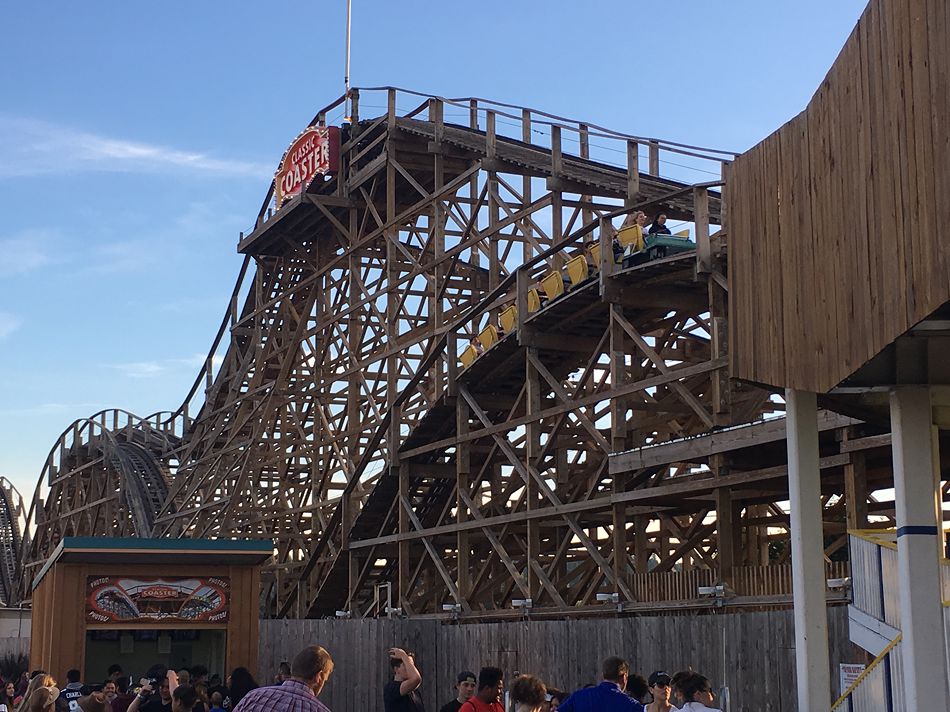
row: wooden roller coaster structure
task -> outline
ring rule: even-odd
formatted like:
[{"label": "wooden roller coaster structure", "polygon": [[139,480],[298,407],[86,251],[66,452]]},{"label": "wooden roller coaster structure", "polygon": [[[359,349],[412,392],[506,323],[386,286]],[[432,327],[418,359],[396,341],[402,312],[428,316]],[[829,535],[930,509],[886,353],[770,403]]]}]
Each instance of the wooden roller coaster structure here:
[{"label": "wooden roller coaster structure", "polygon": [[[698,587],[724,585],[716,605],[772,605],[790,601],[786,500],[783,404],[770,392],[728,379],[728,244],[722,195],[732,154],[630,135],[528,109],[477,99],[451,100],[387,87],[354,91],[319,111],[311,124],[326,124],[329,113],[347,108],[338,172],[277,207],[269,192],[254,227],[238,244],[246,258],[206,363],[180,409],[143,418],[111,410],[70,426],[51,451],[29,510],[17,562],[19,599],[28,599],[31,579],[63,536],[261,537],[276,543],[262,593],[262,611],[271,616],[422,615],[464,618],[608,613],[712,604],[698,599]],[[831,562],[844,545],[846,525],[891,516],[893,505],[867,496],[890,478],[887,428],[827,413],[821,424],[829,573],[847,573],[847,562]],[[620,221],[638,209],[685,222],[696,248],[630,266],[614,262],[612,245]],[[674,175],[699,169],[713,179],[698,183],[661,176],[661,165]],[[374,119],[360,118],[368,100],[382,99]]]}]

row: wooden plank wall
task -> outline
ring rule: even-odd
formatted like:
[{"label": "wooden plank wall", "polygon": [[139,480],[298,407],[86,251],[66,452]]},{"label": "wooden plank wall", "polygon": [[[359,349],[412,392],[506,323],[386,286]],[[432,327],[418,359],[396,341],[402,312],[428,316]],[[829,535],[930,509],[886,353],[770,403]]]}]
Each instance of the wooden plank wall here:
[{"label": "wooden plank wall", "polygon": [[[454,676],[463,669],[477,670],[483,665],[499,665],[510,677],[515,671],[530,672],[563,689],[574,689],[596,680],[601,659],[614,653],[627,657],[634,669],[645,675],[658,669],[674,672],[691,665],[711,678],[715,687],[725,682],[731,690],[733,712],[755,711],[790,712],[796,710],[793,612],[788,610],[715,614],[453,625],[430,620],[261,620],[260,682],[269,681],[281,660],[289,660],[306,645],[321,644],[329,650],[337,667],[321,697],[331,710],[382,710],[381,691],[389,673],[386,650],[393,645],[414,649],[421,672],[426,709],[436,710],[453,697]],[[829,608],[832,673],[837,688],[839,662],[865,662],[864,653],[849,643],[846,606]]]},{"label": "wooden plank wall", "polygon": [[[637,602],[662,602],[695,600],[698,586],[714,586],[722,579],[717,571],[709,569],[694,569],[689,571],[631,574],[627,580]],[[772,564],[765,566],[734,566],[729,577],[730,587],[735,594],[743,596],[775,596],[792,594],[792,565]],[[827,562],[826,567],[826,578],[843,578],[851,575],[849,562]]]},{"label": "wooden plank wall", "polygon": [[[164,566],[158,571],[154,565],[78,564],[57,563],[47,573],[34,591],[31,622],[30,657],[34,667],[50,671],[56,679],[64,680],[66,672],[72,668],[85,669],[86,626],[85,613],[86,584],[89,576],[107,575],[152,577],[163,574],[174,576],[225,576],[231,578],[231,605],[227,627],[226,656],[229,667],[245,666],[255,674],[259,643],[258,619],[259,613],[260,569],[256,566],[225,565],[209,566]],[[116,624],[110,627],[119,629],[150,628],[172,628],[176,626],[156,624],[149,626]],[[201,623],[181,627],[202,627]],[[220,625],[207,626],[218,630]]]},{"label": "wooden plank wall", "polygon": [[806,110],[735,161],[726,193],[729,254],[731,376],[780,387],[827,392],[904,332],[950,299],[950,189],[950,5],[944,0],[872,0]]}]

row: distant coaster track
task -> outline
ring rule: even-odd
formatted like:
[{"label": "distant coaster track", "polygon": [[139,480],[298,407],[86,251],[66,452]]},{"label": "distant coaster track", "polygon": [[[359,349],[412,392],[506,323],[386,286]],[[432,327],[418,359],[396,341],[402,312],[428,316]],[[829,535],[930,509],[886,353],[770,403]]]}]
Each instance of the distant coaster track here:
[{"label": "distant coaster track", "polygon": [[22,498],[14,485],[5,478],[0,477],[0,604],[9,605],[17,600],[17,587],[20,575],[20,549],[23,539],[23,529],[26,517]]},{"label": "distant coaster track", "polygon": [[29,509],[24,512],[22,502],[17,510],[28,525],[25,537],[21,532],[7,536],[4,521],[0,517],[0,544],[5,545],[8,538],[17,563],[15,567],[5,566],[3,576],[10,570],[10,601],[29,598],[29,585],[37,565],[42,563],[61,539],[67,536],[150,536],[156,515],[168,501],[168,489],[180,437],[174,429],[182,421],[169,413],[157,413],[145,418],[117,409],[109,409],[76,421],[65,430],[51,450]]}]

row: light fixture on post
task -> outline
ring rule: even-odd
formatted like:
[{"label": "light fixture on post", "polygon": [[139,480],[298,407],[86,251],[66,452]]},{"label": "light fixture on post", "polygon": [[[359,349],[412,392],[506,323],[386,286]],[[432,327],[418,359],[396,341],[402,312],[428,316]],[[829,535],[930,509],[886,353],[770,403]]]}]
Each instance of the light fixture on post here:
[{"label": "light fixture on post", "polygon": [[826,580],[827,589],[838,591],[844,591],[850,588],[851,584],[851,577],[844,577],[842,578],[832,578]]},{"label": "light fixture on post", "polygon": [[721,607],[724,605],[724,601],[726,594],[726,587],[722,584],[712,586],[698,586],[698,595],[701,597],[714,599],[716,607]]},{"label": "light fixture on post", "polygon": [[596,593],[596,599],[598,602],[605,603],[614,604],[618,613],[623,611],[623,605],[620,601],[620,595],[616,592],[611,593]]},{"label": "light fixture on post", "polygon": [[384,609],[385,614],[391,618],[396,617],[402,616],[404,610],[400,607],[396,607],[386,606]]},{"label": "light fixture on post", "polygon": [[513,608],[521,610],[525,618],[528,618],[529,612],[533,605],[532,598],[527,598],[525,599],[514,599],[510,602]]}]

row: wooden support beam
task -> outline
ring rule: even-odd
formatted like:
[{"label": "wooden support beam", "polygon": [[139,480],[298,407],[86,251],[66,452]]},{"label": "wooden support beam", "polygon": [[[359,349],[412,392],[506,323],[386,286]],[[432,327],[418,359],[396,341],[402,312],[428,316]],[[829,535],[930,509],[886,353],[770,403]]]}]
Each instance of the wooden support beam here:
[{"label": "wooden support beam", "polygon": [[626,145],[627,149],[627,194],[626,203],[628,206],[632,205],[638,200],[640,191],[639,156],[639,146],[636,141],[628,140]]},{"label": "wooden support beam", "polygon": [[[570,514],[562,517],[585,548],[592,560],[598,564],[613,584],[619,587],[628,600],[632,600],[632,594],[624,582],[616,580],[608,563],[589,536],[578,524],[575,518]],[[535,469],[526,467],[522,463],[508,441],[497,435],[492,435],[501,450],[505,453],[509,461],[519,472],[526,483],[530,479],[534,479],[540,492],[555,506],[559,506],[563,504]],[[492,423],[481,409],[466,387],[462,386],[459,393],[469,404],[473,413],[482,423],[486,427],[490,427]]]}]

